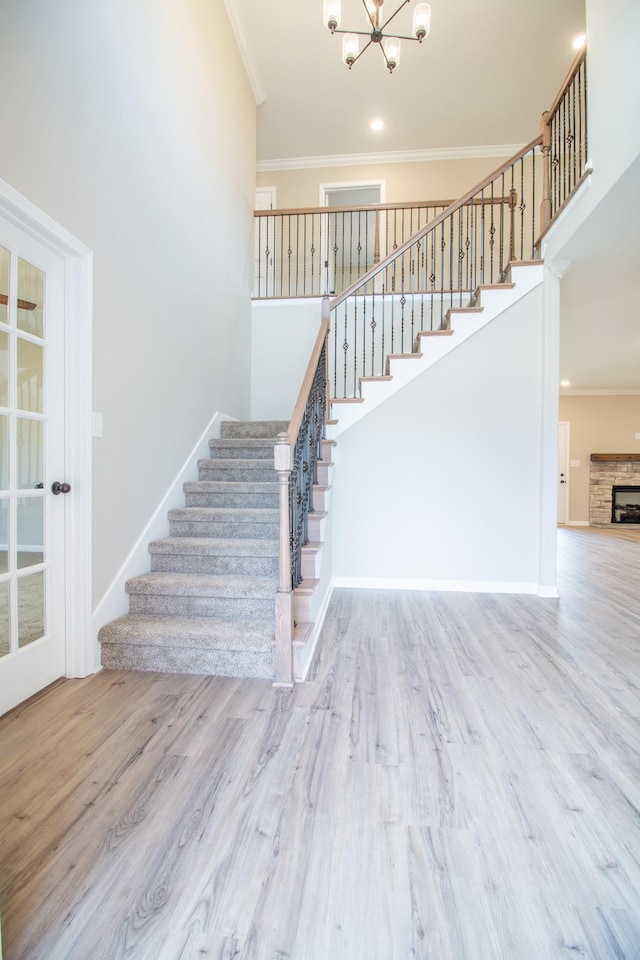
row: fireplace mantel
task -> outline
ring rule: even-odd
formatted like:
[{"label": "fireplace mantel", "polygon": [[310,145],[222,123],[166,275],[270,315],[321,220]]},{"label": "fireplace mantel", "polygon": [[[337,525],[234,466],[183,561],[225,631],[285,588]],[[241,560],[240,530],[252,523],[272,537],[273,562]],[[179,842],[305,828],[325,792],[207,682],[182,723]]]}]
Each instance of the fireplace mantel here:
[{"label": "fireplace mantel", "polygon": [[598,462],[640,462],[640,453],[621,454],[605,453],[607,454],[597,453],[591,453],[591,461]]}]

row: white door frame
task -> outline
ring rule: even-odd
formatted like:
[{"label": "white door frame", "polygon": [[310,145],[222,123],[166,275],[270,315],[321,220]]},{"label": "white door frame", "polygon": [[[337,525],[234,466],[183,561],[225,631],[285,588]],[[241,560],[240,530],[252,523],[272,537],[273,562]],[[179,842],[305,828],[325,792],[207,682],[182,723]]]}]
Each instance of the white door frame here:
[{"label": "white door frame", "polygon": [[[329,208],[329,194],[335,190],[355,190],[379,187],[380,191],[380,203],[386,203],[386,179],[374,179],[372,180],[344,181],[319,184],[319,206]],[[380,260],[384,260],[386,256],[386,248],[384,244],[384,239],[386,231],[386,212],[381,212],[378,222],[379,236],[379,246]],[[330,264],[329,245],[329,228],[327,215],[327,222],[325,246],[323,253],[323,261]],[[330,278],[327,269],[327,282]],[[377,277],[376,282],[381,278]]]},{"label": "white door frame", "polygon": [[92,295],[93,257],[91,250],[60,226],[4,181],[0,179],[0,214],[30,236],[64,260],[65,408],[65,478],[71,485],[73,494],[65,500],[65,548],[66,677],[83,677],[99,669],[92,632],[91,574],[92,549],[91,540],[91,436]]},{"label": "white door frame", "polygon": [[[569,524],[569,499],[570,455],[570,421],[560,421],[558,425],[559,448],[558,467],[558,523],[565,524]],[[564,490],[564,510],[562,510],[560,503],[561,491]],[[561,462],[560,455],[560,450],[564,448],[564,462]],[[564,475],[564,484],[560,485],[561,475]]]}]

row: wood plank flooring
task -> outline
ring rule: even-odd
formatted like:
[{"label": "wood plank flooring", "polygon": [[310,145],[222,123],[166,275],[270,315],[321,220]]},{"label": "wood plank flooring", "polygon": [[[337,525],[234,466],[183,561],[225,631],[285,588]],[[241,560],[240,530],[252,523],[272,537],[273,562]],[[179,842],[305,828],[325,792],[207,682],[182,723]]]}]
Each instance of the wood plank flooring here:
[{"label": "wood plank flooring", "polygon": [[640,958],[640,531],[559,530],[561,598],[341,590],[334,593],[311,681],[288,692],[263,682],[111,672],[81,681],[61,681],[0,720],[0,909],[5,960],[286,960],[528,960]]}]

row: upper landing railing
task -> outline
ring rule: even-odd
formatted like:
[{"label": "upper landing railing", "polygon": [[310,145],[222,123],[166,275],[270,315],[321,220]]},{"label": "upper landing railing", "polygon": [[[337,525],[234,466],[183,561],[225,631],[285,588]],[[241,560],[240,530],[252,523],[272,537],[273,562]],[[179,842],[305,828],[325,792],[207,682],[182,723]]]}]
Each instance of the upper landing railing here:
[{"label": "upper landing railing", "polygon": [[[467,293],[478,282],[496,282],[505,269],[501,252],[511,259],[531,258],[545,232],[588,174],[586,51],[578,53],[552,106],[542,115],[541,136],[526,147],[527,159],[512,174],[504,168],[468,193],[462,222],[455,223],[453,233],[441,230],[429,287],[431,293]],[[334,207],[255,211],[254,299],[340,296],[372,270],[395,258],[406,243],[461,201],[441,200],[348,207]],[[378,283],[378,292],[407,292],[400,277],[399,264]],[[525,235],[533,230],[533,249]],[[456,237],[461,246],[456,251]]]},{"label": "upper landing railing", "polygon": [[544,184],[544,194],[541,212],[542,236],[590,172],[587,167],[588,157],[587,82],[586,67],[586,50],[582,49],[576,57],[551,107],[543,114],[541,123]]},{"label": "upper landing railing", "polygon": [[357,206],[255,211],[254,298],[291,298],[333,295],[347,288],[369,269],[395,250],[430,220],[447,208],[451,200],[382,204]]}]

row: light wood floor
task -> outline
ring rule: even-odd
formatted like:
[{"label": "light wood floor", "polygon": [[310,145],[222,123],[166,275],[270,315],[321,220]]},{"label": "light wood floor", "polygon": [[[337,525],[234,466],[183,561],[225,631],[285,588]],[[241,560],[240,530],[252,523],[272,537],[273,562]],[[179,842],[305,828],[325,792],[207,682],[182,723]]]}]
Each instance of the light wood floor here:
[{"label": "light wood floor", "polygon": [[313,680],[289,693],[261,682],[105,672],[86,681],[61,681],[0,721],[0,907],[6,960],[196,960],[410,960],[528,960],[640,958],[640,531],[604,532],[578,528],[560,530],[561,601],[522,597],[339,590],[333,597]]}]

